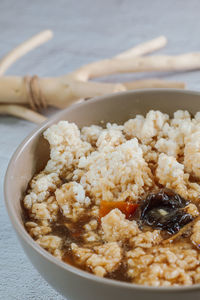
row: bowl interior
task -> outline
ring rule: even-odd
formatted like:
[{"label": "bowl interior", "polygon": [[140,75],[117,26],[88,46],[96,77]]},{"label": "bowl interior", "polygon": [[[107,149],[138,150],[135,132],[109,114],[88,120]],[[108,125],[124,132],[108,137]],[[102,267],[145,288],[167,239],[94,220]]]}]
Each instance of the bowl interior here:
[{"label": "bowl interior", "polygon": [[19,147],[15,153],[9,165],[5,181],[5,199],[9,215],[15,228],[20,235],[28,241],[28,235],[25,230],[23,224],[21,207],[20,203],[26,191],[28,183],[34,174],[44,168],[46,163],[49,158],[49,148],[48,144],[43,138],[42,133],[46,128],[60,120],[67,120],[70,122],[74,122],[80,127],[93,124],[105,124],[108,122],[122,123],[138,114],[146,114],[150,109],[158,110],[172,115],[174,111],[179,109],[188,110],[192,115],[200,110],[200,96],[198,93],[178,90],[165,90],[148,90],[132,92],[128,92],[102,97],[84,103],[76,104],[56,115],[33,132],[26,139]]}]

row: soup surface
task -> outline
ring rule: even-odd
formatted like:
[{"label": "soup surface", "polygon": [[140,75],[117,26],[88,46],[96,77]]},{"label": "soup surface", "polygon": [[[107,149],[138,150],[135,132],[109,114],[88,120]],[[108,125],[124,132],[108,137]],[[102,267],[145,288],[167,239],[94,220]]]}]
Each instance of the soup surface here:
[{"label": "soup surface", "polygon": [[50,159],[44,169],[31,180],[25,197],[22,202],[25,226],[28,232],[39,245],[61,260],[99,276],[150,286],[166,286],[189,285],[200,283],[200,139],[200,112],[193,117],[186,111],[179,110],[174,113],[174,117],[170,119],[168,115],[158,111],[149,111],[146,116],[139,115],[121,125],[107,123],[106,128],[94,125],[80,129],[73,123],[62,121],[44,131],[44,137],[50,143]]}]

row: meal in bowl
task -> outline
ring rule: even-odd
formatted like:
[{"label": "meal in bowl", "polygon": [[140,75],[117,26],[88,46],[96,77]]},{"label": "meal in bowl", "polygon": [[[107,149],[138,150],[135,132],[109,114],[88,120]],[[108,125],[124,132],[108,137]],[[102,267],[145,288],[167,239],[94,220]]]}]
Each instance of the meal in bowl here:
[{"label": "meal in bowl", "polygon": [[174,117],[170,119],[168,115],[158,111],[149,111],[146,116],[139,115],[121,125],[107,123],[106,128],[95,125],[84,127],[80,130],[75,124],[62,121],[44,131],[44,137],[50,143],[50,158],[45,168],[31,180],[25,197],[22,202],[25,226],[28,232],[39,245],[61,260],[99,276],[150,286],[166,286],[189,285],[200,283],[200,112],[192,118],[188,112],[180,110],[174,113]]}]

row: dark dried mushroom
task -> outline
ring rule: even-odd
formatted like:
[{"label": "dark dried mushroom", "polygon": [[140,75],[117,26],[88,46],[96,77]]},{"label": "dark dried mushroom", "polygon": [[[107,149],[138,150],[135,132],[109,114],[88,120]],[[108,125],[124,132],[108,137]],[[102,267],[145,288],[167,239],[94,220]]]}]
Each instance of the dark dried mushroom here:
[{"label": "dark dried mushroom", "polygon": [[152,193],[148,195],[143,204],[141,208],[141,217],[142,223],[157,229],[165,230],[171,234],[177,233],[182,227],[193,220],[193,216],[187,213],[182,209],[190,202],[187,201],[179,195],[168,189],[164,189],[156,193]]}]

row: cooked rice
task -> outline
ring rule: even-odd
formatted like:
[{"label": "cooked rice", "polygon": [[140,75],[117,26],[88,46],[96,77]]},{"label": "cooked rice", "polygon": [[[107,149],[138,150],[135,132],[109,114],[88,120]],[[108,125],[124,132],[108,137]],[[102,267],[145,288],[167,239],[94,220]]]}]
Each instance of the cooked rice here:
[{"label": "cooked rice", "polygon": [[[44,137],[50,143],[50,158],[44,170],[34,176],[23,202],[28,218],[25,224],[27,230],[39,245],[58,258],[66,260],[67,253],[75,265],[100,276],[110,277],[122,268],[127,280],[139,284],[154,286],[166,286],[189,285],[200,283],[200,221],[195,221],[190,236],[174,241],[169,244],[163,244],[164,237],[159,230],[142,230],[136,221],[127,219],[119,209],[115,208],[100,220],[99,215],[100,204],[102,200],[112,202],[129,201],[140,204],[142,198],[151,191],[163,187],[169,188],[192,202],[184,209],[195,218],[199,215],[200,191],[200,112],[193,119],[188,112],[180,110],[174,113],[174,117],[170,119],[168,115],[161,112],[152,110],[147,113],[146,117],[139,115],[121,125],[108,123],[104,129],[100,126],[93,125],[79,129],[75,124],[62,121],[44,131]],[[64,226],[69,235],[74,238],[69,239],[58,230],[59,226]]]}]

